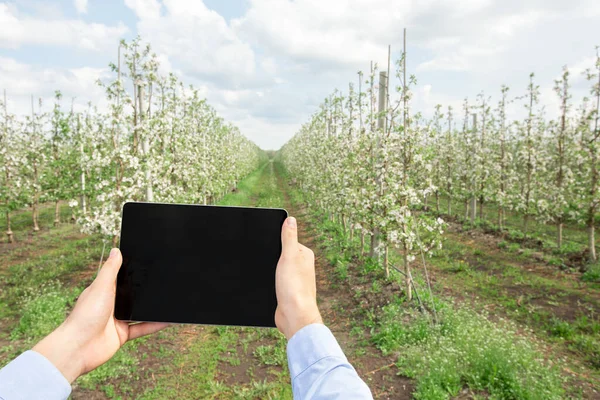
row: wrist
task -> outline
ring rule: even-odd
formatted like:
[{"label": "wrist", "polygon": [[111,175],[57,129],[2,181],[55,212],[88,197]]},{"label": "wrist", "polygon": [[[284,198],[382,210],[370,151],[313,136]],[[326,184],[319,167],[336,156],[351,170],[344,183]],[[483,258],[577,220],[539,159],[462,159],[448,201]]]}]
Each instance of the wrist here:
[{"label": "wrist", "polygon": [[303,313],[301,317],[295,318],[288,328],[285,332],[283,332],[285,336],[288,341],[299,331],[305,327],[309,325],[316,324],[324,324],[318,309],[311,312]]},{"label": "wrist", "polygon": [[76,380],[79,376],[83,374],[84,368],[84,364],[79,357],[81,353],[78,348],[78,344],[73,335],[69,333],[68,329],[65,325],[61,325],[54,331],[33,347],[32,350],[40,354],[50,361],[61,373],[67,380],[70,383]]}]

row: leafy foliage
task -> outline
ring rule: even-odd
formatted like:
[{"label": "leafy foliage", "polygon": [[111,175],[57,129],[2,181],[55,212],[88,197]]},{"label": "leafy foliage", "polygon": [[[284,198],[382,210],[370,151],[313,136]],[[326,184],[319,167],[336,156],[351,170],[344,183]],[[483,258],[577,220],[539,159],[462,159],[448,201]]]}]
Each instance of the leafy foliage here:
[{"label": "leafy foliage", "polygon": [[63,110],[61,93],[57,91],[52,112],[44,112],[40,100],[38,109],[32,106],[32,115],[23,119],[9,113],[6,104],[2,103],[3,115],[0,139],[0,162],[4,170],[0,178],[0,211],[7,212],[30,205],[34,208],[34,226],[37,227],[36,208],[41,201],[56,201],[55,225],[60,221],[58,201],[68,201],[73,208],[73,219],[77,218],[85,233],[97,232],[116,239],[120,228],[121,206],[128,201],[151,201],[211,204],[235,188],[240,179],[256,169],[265,156],[257,146],[240,134],[238,129],[220,118],[194,87],[186,87],[173,74],[160,76],[157,56],[138,38],[128,43],[122,41],[124,67],[113,65],[114,79],[99,83],[106,92],[107,112],[102,112],[92,106],[81,112]]}]

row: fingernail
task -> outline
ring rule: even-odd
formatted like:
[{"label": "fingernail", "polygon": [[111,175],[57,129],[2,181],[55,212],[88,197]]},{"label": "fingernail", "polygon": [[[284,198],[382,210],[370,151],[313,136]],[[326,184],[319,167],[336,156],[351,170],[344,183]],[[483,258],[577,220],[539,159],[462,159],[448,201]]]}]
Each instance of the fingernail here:
[{"label": "fingernail", "polygon": [[118,254],[119,250],[120,249],[114,248],[111,249],[111,250],[108,258],[110,259],[114,257]]},{"label": "fingernail", "polygon": [[297,223],[295,218],[293,217],[288,217],[287,222],[288,226],[294,228],[297,226]]}]

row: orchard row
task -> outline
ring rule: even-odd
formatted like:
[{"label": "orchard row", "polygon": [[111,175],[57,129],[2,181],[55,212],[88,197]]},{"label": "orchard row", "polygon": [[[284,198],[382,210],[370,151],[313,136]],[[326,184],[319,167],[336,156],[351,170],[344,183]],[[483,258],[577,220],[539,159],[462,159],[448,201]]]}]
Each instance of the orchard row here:
[{"label": "orchard row", "polygon": [[[540,105],[540,92],[532,73],[528,86],[514,96],[508,87],[502,87],[497,104],[482,94],[473,103],[465,100],[462,111],[437,105],[431,119],[411,112],[412,87],[417,83],[413,76],[406,78],[405,55],[396,64],[397,85],[389,85],[387,72],[378,73],[376,64],[364,82],[359,72],[358,89],[351,83],[348,94],[334,92],[282,151],[283,161],[305,191],[309,191],[314,204],[342,221],[352,234],[359,231],[362,239],[370,237],[372,252],[379,249],[387,264],[387,247],[397,247],[404,256],[405,273],[410,281],[410,263],[440,245],[440,237],[444,224],[438,215],[453,214],[451,204],[464,204],[467,218],[482,218],[488,206],[493,205],[498,226],[503,229],[506,211],[518,212],[522,217],[522,231],[526,236],[531,220],[556,225],[556,246],[562,247],[562,230],[565,223],[580,225],[588,230],[589,260],[596,261],[594,226],[599,201],[600,79],[600,55],[584,74],[590,87],[589,96],[574,104],[570,95],[569,71],[565,68],[554,89],[561,106],[558,115],[546,115]],[[508,120],[507,109],[510,102],[521,102],[525,110],[523,120]],[[387,87],[397,87],[392,97]],[[424,209],[438,211],[431,213],[415,212]]]},{"label": "orchard row", "polygon": [[117,240],[120,224],[121,207],[125,201],[147,201],[207,204],[234,188],[238,180],[257,168],[261,152],[257,146],[240,134],[237,128],[224,121],[193,87],[185,87],[174,75],[160,76],[158,61],[149,46],[142,45],[139,38],[130,43],[120,42],[118,64],[110,64],[115,77],[109,82],[98,82],[105,89],[107,109],[102,112],[92,105],[83,113],[65,109],[61,93],[57,91],[51,111],[46,111],[41,101],[32,102],[31,115],[15,117],[8,109],[5,92],[0,128],[0,207],[7,219],[8,241],[14,241],[10,226],[10,213],[22,207],[33,207],[33,231],[39,230],[38,212],[41,202],[54,202],[56,206],[55,225],[59,222],[59,201],[68,201],[76,218],[85,232],[98,232]]}]

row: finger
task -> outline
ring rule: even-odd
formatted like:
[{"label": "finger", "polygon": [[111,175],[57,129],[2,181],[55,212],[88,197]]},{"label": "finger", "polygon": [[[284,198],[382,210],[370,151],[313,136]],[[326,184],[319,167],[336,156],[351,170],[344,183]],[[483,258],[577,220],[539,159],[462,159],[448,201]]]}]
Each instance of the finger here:
[{"label": "finger", "polygon": [[98,282],[101,286],[114,284],[116,281],[117,275],[122,263],[122,256],[120,250],[117,248],[113,248],[110,253],[109,257],[104,264],[101,269],[95,281],[93,282]]},{"label": "finger", "polygon": [[129,335],[128,340],[132,340],[140,337],[155,333],[171,325],[170,323],[148,322],[138,323],[140,324],[129,325]]},{"label": "finger", "polygon": [[314,252],[309,248],[304,245],[299,243],[298,245],[299,247],[300,252],[307,258],[310,260],[314,260]]},{"label": "finger", "polygon": [[281,238],[282,242],[282,255],[292,255],[299,250],[298,249],[297,220],[293,217],[289,217],[283,222]]}]

